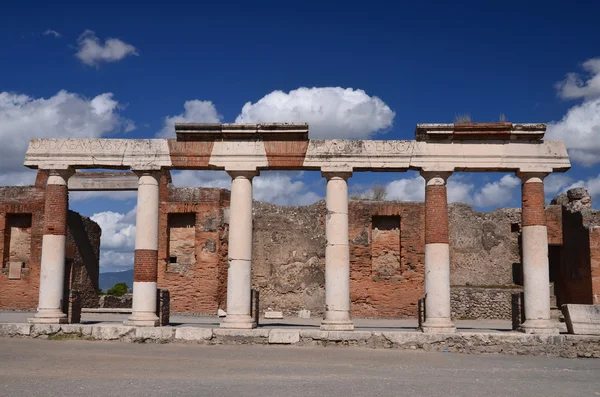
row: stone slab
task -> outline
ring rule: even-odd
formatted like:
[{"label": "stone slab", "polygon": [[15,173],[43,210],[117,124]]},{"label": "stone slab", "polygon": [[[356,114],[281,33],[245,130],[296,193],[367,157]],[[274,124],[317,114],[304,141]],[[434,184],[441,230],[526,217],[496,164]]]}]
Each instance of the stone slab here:
[{"label": "stone slab", "polygon": [[0,325],[0,336],[6,337],[19,336],[29,336],[31,332],[32,325],[27,323],[5,323]]},{"label": "stone slab", "polygon": [[32,324],[31,331],[31,335],[34,336],[47,335],[51,335],[55,334],[59,332],[61,328],[61,324]]},{"label": "stone slab", "polygon": [[181,327],[175,329],[175,339],[179,340],[188,341],[204,341],[209,340],[213,337],[213,332],[211,328],[189,327]]},{"label": "stone slab", "polygon": [[583,335],[600,335],[600,305],[567,304],[561,306],[567,327],[567,329],[570,334]]},{"label": "stone slab", "polygon": [[271,344],[292,344],[300,342],[300,334],[299,330],[290,330],[274,329],[269,332],[269,337],[268,342]]},{"label": "stone slab", "polygon": [[258,328],[252,329],[235,329],[217,328],[213,330],[213,335],[217,337],[223,337],[254,338],[268,338],[269,334],[269,329]]},{"label": "stone slab", "polygon": [[264,318],[267,319],[283,319],[283,312],[281,311],[266,311],[264,314]]},{"label": "stone slab", "polygon": [[167,341],[173,339],[175,334],[175,330],[171,327],[136,327],[135,332],[135,338],[143,341],[147,340],[156,341]]},{"label": "stone slab", "polygon": [[11,280],[16,280],[21,279],[21,273],[24,263],[25,262],[19,261],[10,261],[9,264],[9,270],[8,279]]},{"label": "stone slab", "polygon": [[298,318],[305,319],[310,319],[311,313],[311,311],[309,310],[300,310],[298,313]]},{"label": "stone slab", "polygon": [[92,330],[91,335],[94,339],[105,340],[118,340],[125,337],[130,337],[134,335],[136,327],[129,326],[111,325],[102,325],[100,326],[94,326]]}]

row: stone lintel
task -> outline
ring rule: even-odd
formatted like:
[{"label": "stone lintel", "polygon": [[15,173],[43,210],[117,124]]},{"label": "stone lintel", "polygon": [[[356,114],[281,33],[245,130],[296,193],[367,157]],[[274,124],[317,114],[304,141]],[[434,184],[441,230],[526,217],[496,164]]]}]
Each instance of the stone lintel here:
[{"label": "stone lintel", "polygon": [[69,191],[134,191],[138,189],[138,176],[133,173],[127,172],[77,172],[69,179],[68,183]]},{"label": "stone lintel", "polygon": [[202,141],[253,140],[276,141],[308,141],[308,123],[262,123],[258,124],[212,123],[175,123],[175,130],[178,141]]},{"label": "stone lintel", "polygon": [[542,139],[546,130],[546,125],[539,123],[525,123],[515,124],[508,122],[496,122],[492,123],[466,123],[444,124],[417,124],[415,132],[416,141],[458,141],[469,140],[492,141],[519,140],[517,141],[538,141]]}]

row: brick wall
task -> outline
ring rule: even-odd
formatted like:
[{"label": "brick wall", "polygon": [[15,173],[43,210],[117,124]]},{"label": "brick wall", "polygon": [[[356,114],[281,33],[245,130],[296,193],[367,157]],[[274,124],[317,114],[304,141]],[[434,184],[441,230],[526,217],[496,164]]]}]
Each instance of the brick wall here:
[{"label": "brick wall", "polygon": [[[13,187],[0,187],[0,309],[31,310],[36,309],[38,301],[42,239],[44,227],[45,187],[47,178],[45,173],[39,171],[35,186]],[[68,221],[68,232],[66,252],[67,264],[65,275],[65,286],[71,285],[80,291],[82,299],[93,307],[97,305],[96,289],[98,285],[100,229],[95,222],[69,210]],[[31,227],[24,233],[28,235],[29,255],[25,260],[20,279],[9,280],[9,268],[11,237],[10,228],[12,219],[22,219],[31,217]]]},{"label": "brick wall", "polygon": [[[419,203],[382,202],[356,201],[349,204],[349,230],[351,271],[350,278],[351,314],[357,317],[415,317],[417,313],[417,302],[424,294],[424,205]],[[399,217],[399,236],[395,233],[393,222]],[[380,262],[382,257],[386,257],[388,264],[383,269]],[[395,253],[399,247],[399,258]],[[388,229],[382,232],[380,226]],[[388,224],[382,226],[382,220]],[[395,267],[397,258],[400,262]]]},{"label": "brick wall", "polygon": [[[225,300],[227,265],[227,246],[225,242],[227,227],[224,218],[224,208],[229,207],[229,192],[219,189],[176,188],[171,185],[169,175],[161,177],[159,225],[158,268],[158,287],[170,290],[170,307],[172,312],[215,314],[219,307],[225,308]],[[180,238],[192,239],[189,241],[174,240],[171,232],[178,234]],[[177,256],[179,263],[170,263],[170,257]],[[189,252],[189,247],[193,247],[193,253]],[[177,246],[171,246],[176,241]]]}]

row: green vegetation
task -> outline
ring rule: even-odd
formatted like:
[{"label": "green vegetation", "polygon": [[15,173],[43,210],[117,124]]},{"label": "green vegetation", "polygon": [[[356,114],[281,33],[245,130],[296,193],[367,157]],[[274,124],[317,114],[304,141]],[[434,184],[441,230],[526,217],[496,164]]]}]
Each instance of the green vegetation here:
[{"label": "green vegetation", "polygon": [[125,282],[121,282],[116,284],[112,287],[113,288],[108,289],[106,293],[108,295],[117,296],[121,296],[125,295],[128,291],[129,289],[126,283]]}]

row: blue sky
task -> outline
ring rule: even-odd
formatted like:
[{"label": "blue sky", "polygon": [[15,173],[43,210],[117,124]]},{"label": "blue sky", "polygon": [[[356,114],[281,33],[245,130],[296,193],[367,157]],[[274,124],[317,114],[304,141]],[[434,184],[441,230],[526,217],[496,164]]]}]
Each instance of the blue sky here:
[{"label": "blue sky", "polygon": [[[455,5],[444,2],[376,2],[359,3],[315,2],[270,2],[166,3],[131,5],[106,1],[96,6],[80,2],[4,4],[0,16],[0,136],[6,144],[0,147],[0,184],[27,184],[32,178],[20,165],[27,141],[33,137],[155,137],[169,132],[174,120],[235,122],[242,112],[242,120],[309,121],[317,136],[386,139],[412,139],[416,122],[452,122],[457,115],[469,114],[474,121],[497,121],[501,112],[512,122],[548,122],[550,137],[567,141],[574,167],[567,174],[547,180],[548,198],[573,185],[586,185],[598,203],[600,199],[600,66],[600,38],[596,21],[600,6],[597,2],[463,2]],[[133,242],[135,194],[123,194],[100,197],[80,194],[71,196],[71,208],[101,221],[104,231],[103,249],[114,257],[103,259],[104,269],[120,268],[129,259]],[[468,202],[482,210],[519,205],[519,182],[510,176],[490,174],[456,174],[449,185],[451,199]],[[317,172],[264,174],[254,185],[257,198],[283,204],[306,204],[324,196],[324,183]],[[364,194],[374,183],[386,185],[390,199],[418,200],[422,197],[422,181],[415,173],[355,174],[350,181],[353,194]],[[220,173],[182,173],[175,180],[183,185],[228,186],[228,179]],[[357,117],[345,120],[340,109],[350,109]]]}]

